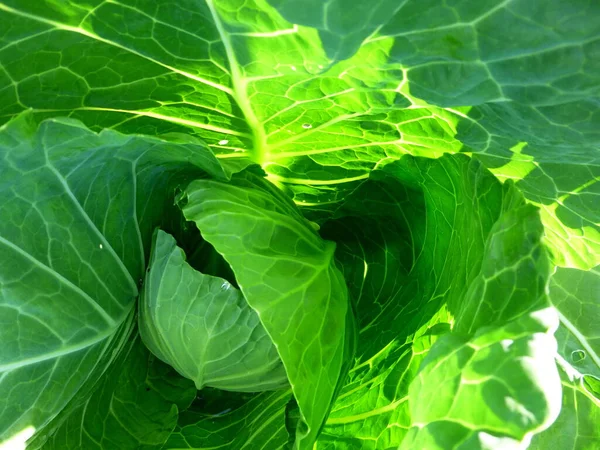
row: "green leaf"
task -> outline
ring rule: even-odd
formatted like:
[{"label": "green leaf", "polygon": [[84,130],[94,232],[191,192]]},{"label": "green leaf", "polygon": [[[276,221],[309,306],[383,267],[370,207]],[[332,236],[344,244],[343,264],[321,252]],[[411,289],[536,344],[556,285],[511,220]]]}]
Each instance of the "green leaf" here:
[{"label": "green leaf", "polygon": [[[301,204],[320,207],[339,202],[380,163],[407,154],[437,156],[445,152],[468,151],[479,154],[488,167],[503,171],[526,170],[530,163],[569,165],[574,171],[590,164],[597,168],[598,125],[597,102],[599,81],[593,57],[597,43],[599,7],[596,2],[465,1],[445,6],[434,0],[406,2],[338,0],[324,4],[311,0],[262,2],[237,0],[164,2],[139,1],[132,4],[109,2],[94,4],[77,0],[58,6],[47,0],[32,3],[10,0],[0,7],[0,28],[8,30],[0,42],[0,117],[7,118],[30,106],[39,117],[66,115],[79,118],[94,129],[113,128],[130,133],[160,134],[175,130],[197,135],[228,159],[249,156],[262,163],[274,181],[290,190]],[[569,227],[551,210],[544,222],[558,263],[586,268],[598,265],[599,226]],[[598,179],[581,173],[575,178],[579,189]],[[568,201],[574,203],[592,197],[579,194]],[[504,39],[507,28],[518,30],[511,39]],[[534,190],[544,186],[542,180],[532,179]]]},{"label": "green leaf", "polygon": [[563,387],[563,401],[561,413],[556,422],[550,429],[535,437],[531,449],[544,449],[551,445],[559,447],[579,449],[594,449],[600,444],[600,392],[597,387],[600,382],[600,349],[596,323],[600,306],[600,273],[598,268],[586,272],[572,269],[558,268],[550,282],[550,300],[558,310],[561,323],[556,335],[559,345],[557,358],[559,362]]},{"label": "green leaf", "polygon": [[600,220],[594,200],[598,195],[600,168],[595,164],[535,163],[533,156],[523,155],[523,162],[514,157],[510,163],[494,169],[493,172],[500,177],[518,180],[517,186],[532,203],[540,206],[542,221],[546,229],[546,243],[553,255],[553,260],[558,266],[578,268],[588,270],[600,263]]},{"label": "green leaf", "polygon": [[482,327],[500,326],[548,307],[547,288],[550,272],[549,262],[542,242],[543,230],[537,209],[531,205],[524,204],[522,196],[510,185],[505,191],[502,207],[501,215],[494,225],[486,241],[483,260],[479,272],[468,288],[455,314],[454,331],[470,335],[477,333]]},{"label": "green leaf", "polygon": [[126,344],[117,361],[113,364],[91,396],[73,411],[44,445],[43,449],[84,448],[88,449],[127,448],[152,449],[161,448],[175,427],[178,417],[178,406],[182,409],[187,408],[195,396],[196,391],[192,383],[168,371],[159,361],[155,360],[136,335]]},{"label": "green leaf", "polygon": [[203,274],[192,268],[185,260],[185,254],[176,244],[175,238],[158,229],[155,234],[152,254],[141,300],[139,321],[140,333],[144,342],[157,357],[174,367],[181,375],[194,381],[198,390],[208,386],[227,390],[253,392],[275,389],[287,386],[287,377],[276,349],[261,324],[255,311],[250,308],[241,292],[224,279]]},{"label": "green leaf", "polygon": [[[317,443],[317,449],[385,449],[399,445],[415,419],[413,410],[426,395],[442,400],[444,384],[428,383],[416,395],[408,387],[417,380],[419,368],[433,347],[438,358],[454,356],[443,351],[444,345],[471,345],[468,333],[477,332],[480,346],[485,339],[492,345],[501,334],[522,339],[520,346],[528,342],[536,343],[538,361],[551,375],[553,366],[552,324],[544,323],[541,311],[547,311],[547,300],[544,294],[549,269],[546,255],[540,245],[542,229],[535,208],[526,206],[514,186],[503,186],[478,163],[465,157],[445,156],[437,160],[406,157],[375,172],[335,213],[336,219],[325,223],[322,228],[325,237],[334,238],[338,244],[338,256],[356,306],[360,331],[356,362]],[[556,411],[559,385],[548,380],[539,397],[549,400],[531,405],[540,422],[547,426]],[[437,404],[423,402],[420,414],[434,414]],[[453,378],[449,367],[427,375]],[[449,334],[451,321],[462,335]],[[492,416],[481,399],[480,413]],[[454,395],[451,382],[445,394],[450,400]],[[487,358],[495,363],[501,352],[496,352]],[[504,325],[523,316],[524,323]],[[477,357],[485,361],[487,351],[482,349]],[[497,331],[495,335],[484,328],[491,326]],[[522,336],[514,333],[520,328],[526,329]],[[524,425],[518,433],[524,434],[528,431]],[[469,401],[478,402],[475,394]],[[519,364],[509,358],[516,369]],[[521,379],[528,379],[521,370]],[[456,367],[454,377],[461,373]]]},{"label": "green leaf", "polygon": [[411,413],[413,426],[403,441],[400,449],[423,448],[492,448],[503,445],[507,448],[521,448],[530,438],[530,433],[542,431],[553,423],[560,410],[560,384],[553,356],[556,346],[552,333],[557,324],[554,311],[549,308],[516,319],[502,327],[483,328],[472,340],[453,333],[440,339],[429,352],[410,388]]},{"label": "green leaf", "polygon": [[580,374],[570,368],[568,363],[563,365],[559,365],[563,391],[561,412],[555,423],[547,430],[533,437],[530,450],[545,450],[549,448],[571,448],[579,450],[594,450],[600,443],[600,429],[598,425],[600,421],[600,401],[591,394]]},{"label": "green leaf", "polygon": [[[341,200],[342,196],[331,189],[331,184],[343,191],[356,179],[364,179],[379,162],[407,153],[437,156],[443,152],[464,150],[485,154],[488,167],[504,166],[512,159],[515,143],[528,142],[526,153],[542,163],[598,164],[597,69],[593,58],[599,29],[597,3],[584,0],[568,2],[503,2],[470,0],[446,5],[434,0],[395,2],[380,0],[368,4],[354,0],[337,0],[324,4],[311,0],[262,2],[240,0],[163,2],[139,1],[134,3],[74,1],[57,6],[48,0],[33,3],[9,0],[0,8],[0,26],[8,31],[0,42],[0,93],[3,99],[0,115],[7,118],[30,106],[41,116],[71,115],[98,129],[113,127],[124,132],[156,134],[177,130],[197,135],[229,157],[252,154],[274,178],[294,191],[298,201],[311,203]],[[511,39],[504,39],[507,28],[518,30]],[[346,59],[333,65],[331,60]]]},{"label": "green leaf", "polygon": [[[187,1],[175,4],[147,2],[128,3],[75,1],[58,5],[45,0],[40,2],[7,1],[0,6],[0,28],[6,30],[0,51],[0,90],[3,100],[0,116],[8,116],[27,108],[34,108],[42,117],[65,115],[80,119],[93,129],[114,128],[124,132],[157,135],[174,131],[191,131],[215,147],[241,150],[250,146],[250,132],[237,107],[230,100],[232,94],[231,77],[223,46],[206,2]],[[135,23],[135,29],[128,27],[127,23]]]},{"label": "green leaf", "polygon": [[320,39],[329,59],[333,62],[351,57],[360,47],[364,40],[392,18],[397,11],[402,7],[402,3],[394,0],[379,0],[367,3],[358,1],[336,0],[324,3],[317,0],[269,0],[269,3],[276,7],[282,16],[291,23],[307,26],[318,30]]},{"label": "green leaf", "polygon": [[598,332],[597,319],[600,315],[600,266],[590,271],[582,271],[564,268],[558,268],[551,280],[550,289],[550,300],[559,312],[561,326],[557,334],[557,338],[560,344],[559,353],[564,360],[581,374],[595,377],[600,380],[600,333]]},{"label": "green leaf", "polygon": [[37,130],[26,113],[0,129],[0,271],[0,334],[3,344],[0,358],[0,441],[30,426],[40,431],[46,427],[52,428],[51,420],[66,407],[74,407],[88,397],[94,385],[115,359],[130,336],[138,282],[145,267],[145,257],[153,228],[162,222],[169,226],[174,187],[188,179],[206,176],[207,172],[224,177],[217,160],[199,143],[189,140],[176,143],[159,139],[125,136],[110,130],[96,134],[70,119],[46,121]]},{"label": "green leaf", "polygon": [[241,406],[232,410],[226,410],[216,414],[208,414],[191,410],[180,414],[179,424],[163,448],[167,450],[182,449],[212,450],[217,449],[234,449],[244,450],[257,449],[274,450],[286,448],[289,437],[286,427],[285,418],[286,406],[292,396],[289,390],[284,391],[264,392],[251,399]]},{"label": "green leaf", "polygon": [[486,448],[503,445],[507,448],[521,448],[529,442],[532,433],[543,431],[554,422],[560,411],[560,380],[554,361],[557,345],[553,334],[559,324],[555,309],[549,308],[547,293],[549,266],[542,240],[543,229],[536,208],[525,204],[513,186],[507,186],[500,216],[488,236],[481,265],[456,312],[453,332],[437,341],[423,362],[409,392],[412,426],[402,443],[401,449],[420,448]]},{"label": "green leaf", "polygon": [[[189,136],[199,137],[227,163],[224,178],[247,165],[249,159],[261,164],[270,180],[302,206],[305,215],[323,224],[345,205],[378,168],[407,154],[436,158],[445,153],[465,152],[473,155],[502,180],[513,179],[527,200],[540,207],[546,245],[552,252],[552,262],[558,266],[588,270],[600,264],[600,230],[597,205],[600,133],[598,47],[600,3],[586,0],[560,1],[389,1],[239,0],[102,2],[98,0],[40,1],[4,0],[0,7],[0,123],[31,107],[35,121],[65,115],[82,121],[91,129],[160,136],[173,131],[188,135],[181,144],[193,153],[206,147]],[[477,271],[486,234],[497,217],[499,187],[471,210],[469,204],[435,213],[454,194],[453,183],[440,190],[432,188],[444,173],[408,182],[423,198],[408,210],[417,211],[426,203],[429,217],[426,226],[402,217],[400,229],[373,221],[361,224],[374,233],[349,230],[356,266],[344,268],[353,297],[374,299],[361,327],[383,320],[380,333],[370,326],[367,336],[375,338],[371,347],[359,351],[361,377],[376,379],[389,368],[403,388],[356,410],[356,417],[372,409],[396,416],[354,432],[360,440],[347,445],[379,444],[402,436],[409,421],[402,408],[388,407],[405,398],[405,386],[425,353],[451,320]],[[139,246],[134,220],[123,226],[123,217],[137,216],[144,244],[163,215],[173,221],[169,183],[184,185],[197,175],[152,178],[157,166],[148,161],[146,177],[138,179],[139,196],[136,213],[124,206],[128,190],[113,184],[107,196],[103,180],[110,172],[124,180],[129,166],[92,159],[89,168],[82,158],[78,171],[86,182],[71,188],[84,205],[93,223],[104,232],[116,256],[102,268],[121,260],[123,266],[109,272],[140,280],[149,246]],[[464,208],[487,222],[457,240],[468,220]],[[38,172],[0,180],[0,192],[12,192],[10,186]],[[578,381],[577,391],[597,392],[589,376]],[[396,316],[384,308],[393,299],[401,299],[403,308]],[[43,228],[35,224],[22,239],[26,243]],[[0,158],[0,176],[13,169],[11,164]],[[428,184],[440,197],[427,203]],[[179,239],[179,222],[165,228]],[[410,239],[391,238],[391,234],[411,231]],[[395,253],[360,246],[392,247]],[[381,286],[368,281],[377,271]],[[129,145],[134,146],[147,138],[134,137]],[[107,201],[116,207],[104,216]],[[389,419],[382,435],[372,436]],[[66,241],[62,232],[52,245]],[[131,330],[123,325],[121,340]],[[338,421],[338,430],[352,427]],[[62,230],[71,230],[71,223],[64,222]],[[116,283],[109,286],[125,295]],[[364,394],[365,403],[376,397]],[[12,328],[15,321],[2,319]]]},{"label": "green leaf", "polygon": [[330,409],[339,385],[343,381],[353,349],[353,329],[352,314],[349,308],[345,283],[333,257],[335,244],[321,239],[288,199],[262,179],[248,172],[242,176],[233,176],[231,183],[203,180],[192,182],[187,190],[187,204],[182,209],[187,219],[195,222],[204,238],[227,260],[248,303],[255,311],[279,353],[301,413],[301,421],[295,439],[295,446],[302,449],[311,447]]}]

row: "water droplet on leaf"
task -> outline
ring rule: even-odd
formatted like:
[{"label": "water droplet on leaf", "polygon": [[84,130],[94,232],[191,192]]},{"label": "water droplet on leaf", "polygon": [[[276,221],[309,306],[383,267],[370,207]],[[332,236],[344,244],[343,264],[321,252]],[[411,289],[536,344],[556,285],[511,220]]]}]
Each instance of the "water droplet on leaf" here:
[{"label": "water droplet on leaf", "polygon": [[224,139],[225,140],[221,140],[217,143],[220,145],[225,145],[229,143],[229,141]]},{"label": "water droplet on leaf", "polygon": [[303,125],[302,123],[302,128],[307,129],[311,129],[312,127],[312,125],[308,123],[304,123]]}]

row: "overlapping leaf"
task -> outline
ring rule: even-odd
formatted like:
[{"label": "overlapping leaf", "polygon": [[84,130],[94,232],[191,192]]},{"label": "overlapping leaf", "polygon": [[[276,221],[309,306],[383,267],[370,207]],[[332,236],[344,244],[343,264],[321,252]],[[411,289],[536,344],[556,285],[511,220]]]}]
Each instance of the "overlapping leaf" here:
[{"label": "overlapping leaf", "polygon": [[231,77],[222,42],[205,2],[143,2],[76,1],[65,3],[58,9],[51,1],[38,2],[9,1],[0,5],[0,28],[5,31],[0,42],[0,90],[3,100],[0,115],[6,118],[26,108],[33,108],[42,116],[66,115],[80,119],[95,129],[113,128],[126,132],[140,132],[155,135],[170,131],[191,130],[211,144],[228,139],[227,148],[247,148],[250,133],[239,111],[232,101]]},{"label": "overlapping leaf", "polygon": [[205,147],[187,137],[173,138],[176,142],[157,139],[125,136],[112,131],[96,134],[71,119],[45,121],[38,132],[27,114],[3,127],[0,133],[0,278],[0,334],[3,345],[0,355],[0,428],[2,441],[29,425],[41,430],[64,408],[85,400],[96,381],[116,358],[131,333],[134,303],[153,227],[162,222],[169,227],[175,185],[211,173],[218,177],[226,177],[216,159]]},{"label": "overlapping leaf", "polygon": [[511,185],[505,192],[501,215],[490,232],[479,272],[468,288],[456,313],[453,332],[438,341],[424,360],[409,390],[412,426],[401,445],[401,449],[422,448],[440,449],[455,448],[523,448],[528,445],[532,434],[544,430],[554,422],[560,410],[560,380],[554,360],[557,345],[553,335],[558,325],[558,318],[546,295],[549,276],[549,262],[542,243],[542,226],[536,208],[525,204]]},{"label": "overlapping leaf", "polygon": [[312,447],[346,374],[354,349],[354,322],[348,299],[346,285],[334,259],[335,244],[320,238],[310,224],[284,195],[262,178],[251,173],[235,176],[227,183],[210,180],[196,180],[187,187],[183,213],[188,220],[195,222],[203,237],[222,255],[232,268],[241,291],[249,305],[256,311],[261,322],[276,348],[282,361],[299,408],[299,421],[295,425],[294,448],[303,449]]},{"label": "overlapping leaf", "polygon": [[[465,345],[472,333],[477,333],[476,343],[466,345],[464,353],[482,347],[474,359],[472,373],[496,362],[500,355],[489,350],[499,343],[501,334],[523,341],[503,356],[512,369],[494,376],[501,382],[509,382],[514,373],[517,385],[527,380],[528,371],[518,365],[517,349],[526,353],[531,340],[536,363],[545,367],[544,375],[551,373],[554,364],[551,333],[556,325],[549,319],[530,317],[524,313],[547,309],[545,290],[549,270],[545,253],[540,246],[541,228],[535,208],[523,205],[523,200],[513,186],[503,186],[479,164],[464,157],[445,156],[437,160],[407,157],[371,174],[371,179],[352,195],[336,213],[337,218],[323,225],[325,236],[335,237],[340,247],[338,254],[356,306],[360,329],[357,362],[333,409],[317,445],[318,449],[386,449],[400,444],[412,424],[425,421],[436,427],[434,416],[452,419],[444,408],[444,401],[461,403],[468,396],[469,407],[455,410],[495,420],[496,425],[506,418],[476,393],[470,396],[454,390],[453,377],[461,377],[466,369],[459,364],[453,366],[455,352],[444,351],[450,341],[457,346]],[[542,384],[541,399],[527,406],[537,413],[540,421],[526,425],[517,418],[512,432],[520,436],[551,422],[558,408],[558,379],[554,377]],[[429,448],[411,428],[406,448]],[[481,421],[462,433],[463,438],[487,428]],[[451,435],[439,430],[438,441],[452,442]],[[482,392],[501,395],[501,391],[488,386]],[[524,399],[522,392],[510,394],[516,403]],[[460,336],[448,335],[452,321]],[[437,362],[445,367],[431,370]],[[443,403],[426,402],[429,397]],[[427,357],[432,344],[435,352]],[[536,385],[531,378],[525,385]],[[424,363],[421,375],[416,374]]]}]

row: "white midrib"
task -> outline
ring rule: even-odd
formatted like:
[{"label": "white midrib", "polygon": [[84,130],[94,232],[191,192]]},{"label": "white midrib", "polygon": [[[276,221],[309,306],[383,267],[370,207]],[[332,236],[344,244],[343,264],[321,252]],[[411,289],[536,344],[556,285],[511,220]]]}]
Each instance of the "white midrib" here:
[{"label": "white midrib", "polygon": [[265,130],[263,124],[256,115],[252,107],[247,88],[248,86],[248,80],[243,76],[232,45],[229,34],[225,29],[216,9],[214,4],[214,0],[206,0],[216,27],[224,46],[227,58],[229,62],[233,91],[233,96],[237,103],[252,131],[253,143],[253,148],[251,152],[254,161],[262,165],[269,161],[269,153]]}]

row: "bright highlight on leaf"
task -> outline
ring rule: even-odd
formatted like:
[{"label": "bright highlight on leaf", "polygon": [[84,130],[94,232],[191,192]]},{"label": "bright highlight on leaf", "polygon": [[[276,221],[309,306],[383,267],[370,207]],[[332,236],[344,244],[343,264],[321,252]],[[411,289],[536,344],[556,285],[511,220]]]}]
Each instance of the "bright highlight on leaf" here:
[{"label": "bright highlight on leaf", "polygon": [[545,449],[600,449],[600,287],[600,2],[582,0],[436,1],[280,0],[0,0],[0,448],[19,442],[29,449],[231,449],[236,450]]}]

